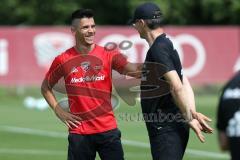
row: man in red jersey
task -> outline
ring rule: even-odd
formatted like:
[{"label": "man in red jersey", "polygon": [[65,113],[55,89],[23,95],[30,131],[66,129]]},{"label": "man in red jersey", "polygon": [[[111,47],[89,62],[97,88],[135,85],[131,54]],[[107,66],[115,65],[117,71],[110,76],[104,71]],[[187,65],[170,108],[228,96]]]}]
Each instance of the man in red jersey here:
[{"label": "man in red jersey", "polygon": [[[75,46],[67,50],[55,58],[42,84],[42,94],[59,119],[64,122],[69,129],[69,134],[68,139],[69,143],[68,150],[68,160],[94,160],[97,151],[101,159],[108,160],[120,160],[124,159],[123,151],[120,138],[121,134],[117,127],[116,121],[112,110],[111,101],[111,96],[112,84],[111,73],[113,69],[122,74],[128,74],[132,76],[139,77],[136,72],[140,66],[127,62],[126,58],[116,51],[106,49],[95,44],[94,40],[96,29],[92,10],[88,9],[81,9],[72,13],[72,21],[71,30],[75,38],[76,42]],[[67,92],[70,112],[63,110],[58,103],[52,90],[54,85],[63,77],[64,78],[66,91]]]}]

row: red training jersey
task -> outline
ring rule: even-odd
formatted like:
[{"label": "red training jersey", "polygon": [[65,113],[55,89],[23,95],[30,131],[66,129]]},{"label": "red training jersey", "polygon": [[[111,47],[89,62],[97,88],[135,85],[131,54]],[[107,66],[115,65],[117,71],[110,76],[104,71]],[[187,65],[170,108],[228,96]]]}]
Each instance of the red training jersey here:
[{"label": "red training jersey", "polygon": [[45,78],[48,82],[51,87],[52,87],[57,83],[59,79],[64,78],[66,91],[68,96],[68,100],[71,113],[80,116],[82,119],[82,123],[76,128],[72,129],[68,128],[70,133],[85,134],[91,134],[98,133],[114,129],[117,127],[116,121],[114,115],[111,104],[112,80],[111,74],[113,69],[121,73],[124,67],[127,63],[126,59],[123,55],[116,51],[109,51],[102,47],[95,45],[95,48],[91,52],[86,55],[83,55],[80,53],[73,47],[67,50],[55,58]]}]

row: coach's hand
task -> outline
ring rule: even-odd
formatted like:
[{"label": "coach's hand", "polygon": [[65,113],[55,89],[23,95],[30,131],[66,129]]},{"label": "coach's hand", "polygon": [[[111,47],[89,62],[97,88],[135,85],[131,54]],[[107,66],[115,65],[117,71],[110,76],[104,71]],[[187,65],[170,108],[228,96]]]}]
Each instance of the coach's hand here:
[{"label": "coach's hand", "polygon": [[193,119],[187,123],[189,124],[189,125],[193,130],[199,139],[202,143],[205,142],[205,138],[202,133],[203,128],[202,127],[198,120],[197,119]]},{"label": "coach's hand", "polygon": [[192,112],[192,114],[193,118],[198,120],[200,124],[203,129],[204,132],[207,133],[213,133],[213,129],[207,124],[207,122],[211,122],[212,120],[208,117],[199,112]]},{"label": "coach's hand", "polygon": [[55,112],[55,113],[60,120],[66,124],[66,126],[72,129],[75,127],[78,127],[78,125],[81,125],[81,118],[68,112],[64,110],[58,105],[57,105],[54,110]]}]

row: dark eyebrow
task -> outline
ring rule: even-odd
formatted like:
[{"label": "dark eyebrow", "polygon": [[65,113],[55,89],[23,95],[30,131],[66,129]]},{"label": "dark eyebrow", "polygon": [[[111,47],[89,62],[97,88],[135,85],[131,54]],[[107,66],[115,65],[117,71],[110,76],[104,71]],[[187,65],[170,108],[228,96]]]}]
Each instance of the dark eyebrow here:
[{"label": "dark eyebrow", "polygon": [[92,25],[88,25],[82,26],[82,28],[95,27],[97,25],[94,24]]}]

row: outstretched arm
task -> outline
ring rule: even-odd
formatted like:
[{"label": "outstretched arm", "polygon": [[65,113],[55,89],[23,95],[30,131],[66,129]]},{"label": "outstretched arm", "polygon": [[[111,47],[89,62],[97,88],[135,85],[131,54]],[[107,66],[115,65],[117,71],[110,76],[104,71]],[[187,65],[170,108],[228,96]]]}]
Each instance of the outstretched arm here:
[{"label": "outstretched arm", "polygon": [[128,62],[125,66],[123,70],[122,74],[136,78],[141,78],[142,68],[142,64],[138,63],[132,63]]},{"label": "outstretched arm", "polygon": [[121,74],[129,76],[136,78],[140,78],[141,77],[142,63],[132,63],[126,60],[128,59],[122,54],[118,52],[117,51],[114,55],[113,53],[112,60],[112,65],[113,69],[117,71]]}]

